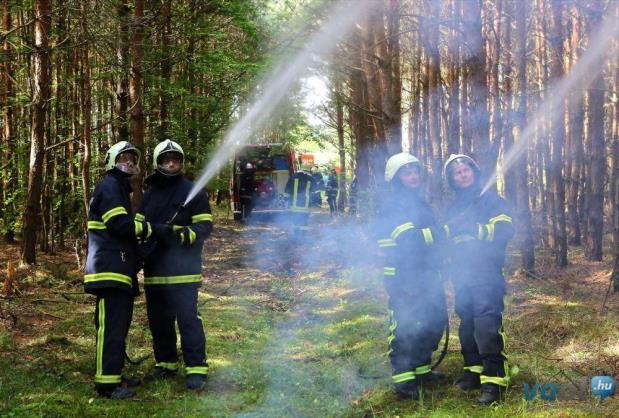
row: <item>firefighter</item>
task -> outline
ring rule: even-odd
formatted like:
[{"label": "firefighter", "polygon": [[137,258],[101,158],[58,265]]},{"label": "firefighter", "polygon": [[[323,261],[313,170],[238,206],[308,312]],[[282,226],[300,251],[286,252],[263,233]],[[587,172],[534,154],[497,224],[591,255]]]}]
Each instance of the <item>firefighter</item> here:
[{"label": "firefighter", "polygon": [[336,170],[332,169],[328,179],[326,188],[327,200],[329,207],[331,216],[337,215],[338,209],[339,186],[338,181]]},{"label": "firefighter", "polygon": [[300,170],[288,179],[285,189],[285,194],[288,200],[288,205],[289,215],[293,230],[292,239],[298,243],[302,242],[305,237],[306,233],[309,229],[308,225],[309,221],[311,200],[312,194],[315,190],[313,178],[310,172],[310,168],[307,164],[303,164]]},{"label": "firefighter", "polygon": [[152,232],[151,225],[143,220],[134,220],[131,211],[129,178],[139,172],[139,165],[140,152],[129,142],[123,141],[112,145],[106,153],[105,164],[106,174],[102,181],[96,186],[90,203],[87,226],[88,230],[88,252],[84,279],[85,291],[96,296],[95,320],[96,332],[96,359],[95,388],[99,395],[116,399],[129,399],[136,393],[126,387],[135,385],[140,382],[133,379],[124,379],[121,374],[124,365],[126,338],[132,317],[134,297],[139,293],[137,281],[137,238],[148,238]]},{"label": "firefighter", "polygon": [[[157,241],[153,251],[146,258],[144,268],[144,283],[147,305],[147,314],[153,339],[153,346],[156,364],[151,376],[155,379],[167,378],[176,374],[178,370],[178,358],[176,342],[175,320],[178,324],[186,377],[186,387],[191,390],[200,390],[205,387],[208,368],[205,349],[206,345],[202,319],[197,309],[198,291],[202,282],[202,264],[201,259],[203,243],[212,230],[212,217],[207,195],[201,191],[182,208],[194,184],[182,176],[184,153],[180,145],[168,139],[155,146],[153,157],[153,167],[156,171],[146,179],[147,188],[139,212],[135,218],[139,220],[148,220],[153,225],[154,235]],[[172,226],[166,224],[177,213]]]},{"label": "firefighter", "polygon": [[251,213],[253,206],[255,187],[255,177],[254,175],[255,171],[252,163],[248,161],[243,168],[243,172],[240,177],[239,188],[239,193],[241,208],[241,220],[246,220]]},{"label": "firefighter", "polygon": [[469,391],[481,388],[479,403],[487,405],[499,400],[503,391],[509,383],[510,372],[505,351],[505,336],[502,326],[503,299],[505,292],[505,282],[502,271],[505,257],[506,246],[513,234],[512,218],[503,199],[493,192],[481,194],[479,165],[470,157],[465,155],[451,155],[444,165],[443,174],[450,188],[455,191],[455,199],[446,212],[447,223],[445,227],[450,247],[449,255],[452,269],[451,278],[455,291],[455,307],[461,321],[459,331],[462,354],[464,358],[464,374],[455,384],[463,390]]},{"label": "firefighter", "polygon": [[313,180],[313,187],[311,196],[312,206],[321,207],[322,205],[322,194],[325,188],[324,185],[323,177],[319,170],[318,166],[312,166],[311,169],[311,176]]},{"label": "firefighter", "polygon": [[443,229],[437,224],[432,209],[422,198],[422,167],[418,159],[411,154],[403,152],[390,157],[386,164],[385,177],[389,189],[380,200],[378,223],[379,237],[378,244],[385,257],[384,276],[385,287],[388,294],[391,319],[389,342],[390,350],[389,355],[393,371],[392,378],[397,395],[403,398],[418,399],[422,388],[444,379],[444,375],[431,372],[431,354],[437,348],[447,321],[447,315],[443,285],[439,275],[439,250],[444,237]]}]

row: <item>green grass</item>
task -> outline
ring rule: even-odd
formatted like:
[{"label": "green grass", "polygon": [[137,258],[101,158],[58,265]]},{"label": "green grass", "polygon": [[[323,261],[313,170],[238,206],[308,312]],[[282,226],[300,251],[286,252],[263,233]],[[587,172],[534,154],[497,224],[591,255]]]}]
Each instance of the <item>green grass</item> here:
[{"label": "green grass", "polygon": [[[137,400],[121,402],[96,397],[91,383],[94,370],[94,298],[79,294],[80,286],[68,287],[45,275],[34,280],[36,286],[55,286],[34,289],[11,301],[0,300],[3,311],[11,310],[17,317],[17,323],[0,332],[0,416],[19,417],[170,416],[265,417],[288,416],[314,417],[503,416],[613,416],[619,411],[619,396],[600,402],[592,398],[582,401],[524,401],[522,383],[565,382],[602,372],[617,372],[619,335],[616,312],[602,316],[586,301],[561,295],[555,287],[547,289],[535,282],[516,289],[507,300],[505,325],[511,362],[520,366],[520,374],[515,378],[504,403],[485,408],[476,405],[476,394],[464,394],[449,384],[433,391],[427,391],[420,402],[399,401],[392,393],[387,352],[388,316],[381,281],[376,271],[344,269],[326,274],[322,271],[308,272],[291,277],[246,275],[231,275],[225,281],[207,284],[200,294],[199,306],[206,325],[210,372],[207,390],[201,394],[187,393],[182,376],[168,381],[147,383],[138,388]],[[135,359],[151,353],[143,298],[138,298],[129,340],[129,355]],[[457,319],[453,317],[449,352],[440,368],[452,380],[458,377],[462,366],[457,337]],[[154,364],[151,357],[138,366],[128,366],[125,373],[144,376]],[[75,274],[62,270],[66,283],[75,283]],[[63,291],[76,293],[62,296]]]}]

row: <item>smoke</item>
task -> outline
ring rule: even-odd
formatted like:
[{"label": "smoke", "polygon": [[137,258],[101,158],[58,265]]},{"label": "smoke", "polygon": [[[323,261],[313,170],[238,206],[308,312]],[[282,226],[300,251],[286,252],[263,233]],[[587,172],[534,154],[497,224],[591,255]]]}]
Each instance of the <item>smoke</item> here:
[{"label": "smoke", "polygon": [[328,19],[317,32],[313,34],[301,50],[289,60],[275,68],[268,77],[259,84],[262,92],[256,100],[247,107],[247,112],[233,125],[227,130],[221,145],[206,166],[186,199],[185,203],[189,202],[221,169],[239,147],[247,143],[253,133],[260,129],[277,108],[282,99],[286,96],[290,88],[300,77],[314,59],[331,53],[337,44],[338,40],[352,29],[357,22],[379,3],[369,0],[355,1],[353,8],[350,2],[344,0],[336,3],[327,13]]}]

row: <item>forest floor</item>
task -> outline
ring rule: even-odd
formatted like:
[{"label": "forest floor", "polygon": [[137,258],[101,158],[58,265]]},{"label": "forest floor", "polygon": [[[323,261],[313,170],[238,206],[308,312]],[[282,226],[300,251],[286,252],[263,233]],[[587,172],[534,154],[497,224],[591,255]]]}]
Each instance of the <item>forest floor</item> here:
[{"label": "forest floor", "polygon": [[[380,268],[363,228],[345,220],[333,221],[323,212],[312,216],[313,234],[299,248],[289,246],[285,229],[269,224],[240,225],[219,216],[215,231],[205,244],[204,281],[198,305],[205,322],[210,371],[207,389],[199,394],[186,392],[182,377],[160,382],[147,382],[137,388],[138,396],[132,401],[114,401],[96,397],[93,388],[95,332],[93,323],[94,297],[82,293],[82,278],[72,250],[41,256],[38,268],[17,270],[18,292],[8,297],[0,297],[0,416],[183,416],[303,417],[506,416],[618,416],[619,394],[601,401],[585,393],[578,399],[577,385],[587,393],[592,375],[619,376],[619,294],[607,294],[611,262],[586,262],[579,249],[572,249],[572,264],[562,271],[552,268],[549,256],[539,253],[537,279],[530,279],[511,268],[518,262],[512,254],[508,258],[508,293],[504,320],[510,361],[520,369],[503,403],[486,408],[476,405],[477,394],[464,394],[452,385],[462,368],[457,335],[457,321],[450,296],[450,333],[448,354],[439,369],[449,377],[447,384],[426,393],[420,402],[398,400],[392,392],[387,354],[388,315]],[[143,295],[138,298],[128,341],[128,355],[135,359],[146,359],[137,366],[126,366],[126,374],[144,377],[154,365]],[[523,384],[559,383],[559,400],[524,399]],[[7,260],[18,260],[19,247],[3,244],[0,248],[0,279],[4,279]]]}]

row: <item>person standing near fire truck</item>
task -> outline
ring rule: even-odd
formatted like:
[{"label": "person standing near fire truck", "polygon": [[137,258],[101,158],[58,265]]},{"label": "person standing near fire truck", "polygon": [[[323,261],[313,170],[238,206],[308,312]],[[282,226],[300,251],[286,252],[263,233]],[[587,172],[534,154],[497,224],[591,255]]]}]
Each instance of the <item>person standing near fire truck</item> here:
[{"label": "person standing near fire truck", "polygon": [[292,225],[292,240],[300,243],[304,239],[309,227],[308,227],[312,194],[315,190],[315,186],[313,178],[310,172],[310,167],[306,164],[302,164],[301,169],[288,179],[285,189],[285,194],[288,199],[288,207],[289,215]]}]

